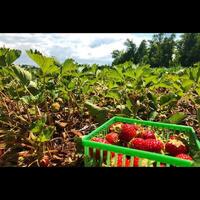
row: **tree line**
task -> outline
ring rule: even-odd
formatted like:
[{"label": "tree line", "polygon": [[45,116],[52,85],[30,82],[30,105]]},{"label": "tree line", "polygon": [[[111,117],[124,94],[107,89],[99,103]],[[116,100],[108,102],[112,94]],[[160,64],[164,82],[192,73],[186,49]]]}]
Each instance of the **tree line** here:
[{"label": "tree line", "polygon": [[193,66],[195,63],[200,62],[200,33],[182,33],[179,40],[175,40],[177,34],[158,33],[160,34],[154,34],[151,40],[143,40],[137,48],[136,44],[131,40],[127,39],[124,44],[126,48],[125,50],[113,50],[112,55],[113,60],[112,65],[122,64],[127,61],[131,61],[135,64],[149,64],[153,67],[170,67],[179,66],[186,67]]}]

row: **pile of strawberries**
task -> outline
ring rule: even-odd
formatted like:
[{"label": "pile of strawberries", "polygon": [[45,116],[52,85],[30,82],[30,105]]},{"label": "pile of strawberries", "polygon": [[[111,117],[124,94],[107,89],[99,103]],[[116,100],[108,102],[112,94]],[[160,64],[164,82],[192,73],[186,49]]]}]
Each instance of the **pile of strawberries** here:
[{"label": "pile of strawberries", "polygon": [[[140,150],[164,154],[176,157],[181,159],[192,160],[192,158],[189,154],[189,147],[188,142],[178,135],[174,135],[170,136],[168,140],[164,140],[156,134],[156,132],[147,128],[134,124],[129,124],[120,122],[116,122],[118,123],[112,124],[109,128],[109,132],[106,136],[102,137],[95,137],[90,140],[102,143],[122,146]],[[140,166],[147,166],[148,160],[136,157],[134,157],[133,166],[137,167]],[[123,155],[118,153],[117,158],[117,166],[120,167],[124,165],[122,163],[123,159]],[[90,149],[90,156],[94,157],[99,160],[100,154],[99,150],[96,150],[95,155],[92,149]],[[111,166],[114,166],[114,161],[115,153],[111,151]],[[130,166],[130,158],[126,156],[125,164],[126,168]],[[103,151],[103,156],[104,162],[107,158],[107,151]],[[165,163],[161,163],[160,166],[165,167]],[[151,165],[155,167],[155,162],[152,162]],[[140,160],[140,165],[138,164]]]}]

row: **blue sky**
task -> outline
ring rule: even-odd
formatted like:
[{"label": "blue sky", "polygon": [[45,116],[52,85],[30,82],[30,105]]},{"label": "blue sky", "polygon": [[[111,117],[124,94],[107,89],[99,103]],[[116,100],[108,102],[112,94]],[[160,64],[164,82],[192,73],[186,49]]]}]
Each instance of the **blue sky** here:
[{"label": "blue sky", "polygon": [[[104,33],[86,33],[48,33],[0,33],[0,48],[4,45],[7,47],[22,50],[22,54],[20,58],[14,63],[19,64],[28,64],[32,65],[34,64],[25,53],[25,50],[32,49],[36,49],[40,51],[45,55],[50,56],[54,56],[61,62],[68,58],[74,58],[78,63],[85,64],[91,64],[95,63],[100,64],[111,64],[112,60],[111,52],[116,49],[121,50],[126,48],[123,44],[126,40],[128,38],[132,40],[138,46],[143,39],[148,40],[152,38],[153,33]],[[180,34],[177,34],[177,38],[179,38]]]}]

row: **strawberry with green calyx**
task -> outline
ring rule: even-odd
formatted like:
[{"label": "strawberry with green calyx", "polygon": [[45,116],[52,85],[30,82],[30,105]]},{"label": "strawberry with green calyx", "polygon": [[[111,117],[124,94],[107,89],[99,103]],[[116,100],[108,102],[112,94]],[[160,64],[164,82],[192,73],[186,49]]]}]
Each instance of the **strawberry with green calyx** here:
[{"label": "strawberry with green calyx", "polygon": [[171,139],[165,144],[165,148],[166,152],[168,152],[170,155],[175,156],[179,154],[183,154],[182,153],[186,154],[188,152],[188,148],[182,141],[175,139]]},{"label": "strawberry with green calyx", "polygon": [[119,140],[119,136],[118,133],[112,132],[108,134],[107,134],[105,138],[110,144],[118,144]]},{"label": "strawberry with green calyx", "polygon": [[121,122],[117,122],[113,124],[109,127],[109,130],[110,132],[121,133],[121,131],[123,123]]}]

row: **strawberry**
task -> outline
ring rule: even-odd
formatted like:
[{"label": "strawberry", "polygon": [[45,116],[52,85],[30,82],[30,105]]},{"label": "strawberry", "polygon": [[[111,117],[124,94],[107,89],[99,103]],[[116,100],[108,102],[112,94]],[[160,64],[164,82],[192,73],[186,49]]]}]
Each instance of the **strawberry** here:
[{"label": "strawberry", "polygon": [[146,139],[156,139],[156,137],[153,131],[148,130],[144,130],[146,131],[143,131],[140,135],[141,138]]},{"label": "strawberry", "polygon": [[134,167],[139,167],[139,158],[138,157],[134,157]]},{"label": "strawberry", "polygon": [[[95,137],[90,140],[92,141],[106,144],[110,144],[106,139],[102,138],[99,138]],[[96,157],[95,155],[96,159],[100,159],[100,150],[96,149]],[[103,159],[105,160],[107,157],[107,151],[103,151]],[[94,157],[93,153],[93,149],[89,148],[90,156],[93,157]]]},{"label": "strawberry", "polygon": [[[123,167],[123,154],[118,154],[117,167]],[[124,159],[126,159],[125,162],[125,167],[130,167],[130,160],[126,158]]]},{"label": "strawberry", "polygon": [[131,147],[136,149],[148,151],[160,153],[160,152],[164,147],[163,143],[161,141],[154,139],[147,139],[145,140],[141,138],[136,138],[132,140],[131,143]]},{"label": "strawberry", "polygon": [[120,133],[122,128],[123,123],[121,122],[117,122],[113,124],[109,127],[109,131],[111,132]]},{"label": "strawberry", "polygon": [[134,139],[130,141],[130,147],[133,148],[137,149],[144,150],[144,139],[140,138],[134,138]]},{"label": "strawberry", "polygon": [[107,134],[105,138],[106,138],[107,141],[111,144],[117,144],[119,141],[119,137],[118,133],[112,132],[108,134]]},{"label": "strawberry", "polygon": [[170,155],[175,156],[179,154],[186,153],[188,152],[188,148],[187,147],[182,141],[175,139],[170,139],[165,145],[165,149]]},{"label": "strawberry", "polygon": [[177,158],[179,158],[187,160],[193,160],[192,157],[186,154],[182,154],[184,153],[176,155]]},{"label": "strawberry", "polygon": [[[117,157],[117,167],[124,167],[123,164],[123,154],[118,154]],[[125,157],[126,161],[125,159],[125,167],[130,167],[130,160],[129,159]],[[111,167],[115,167],[115,158],[111,158]]]},{"label": "strawberry", "polygon": [[137,135],[138,126],[131,124],[124,124],[123,123],[122,128],[120,135],[119,134],[120,140],[121,140],[125,142],[129,142],[131,139]]},{"label": "strawberry", "polygon": [[106,139],[102,138],[95,137],[90,140],[93,141],[103,143],[109,144],[109,143]]}]

